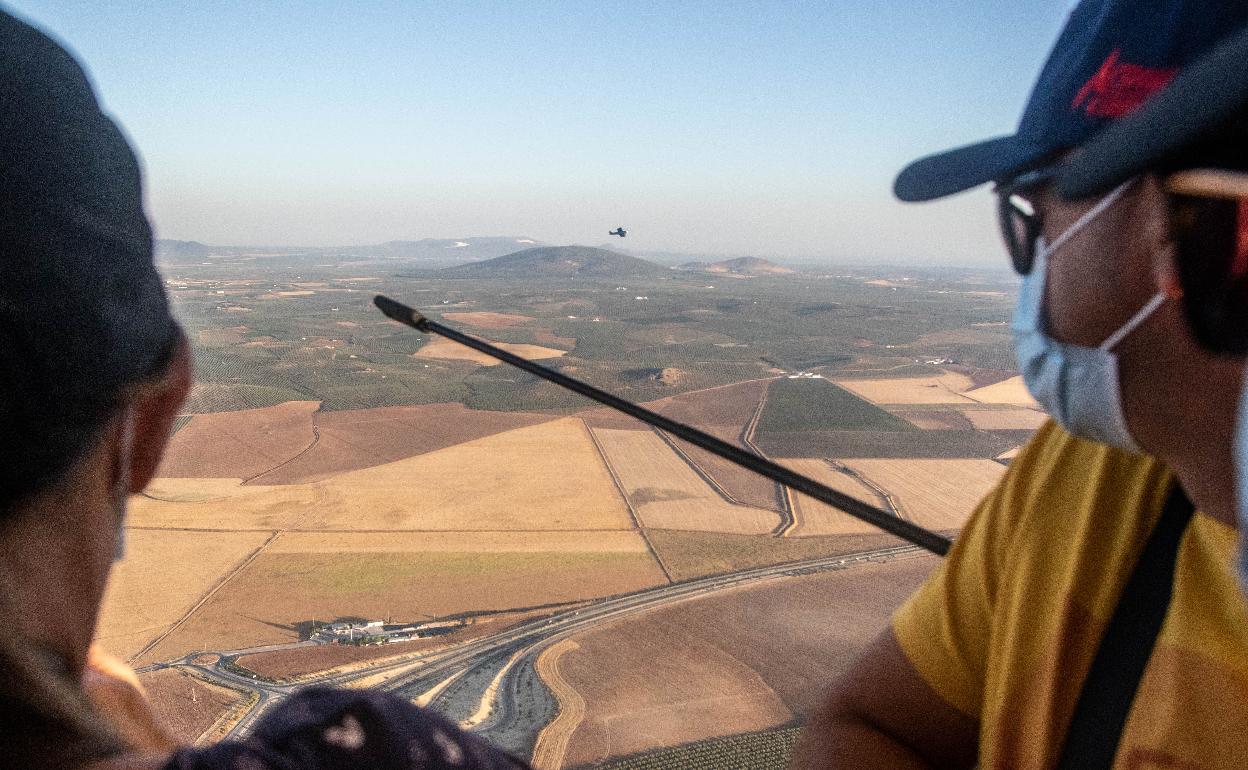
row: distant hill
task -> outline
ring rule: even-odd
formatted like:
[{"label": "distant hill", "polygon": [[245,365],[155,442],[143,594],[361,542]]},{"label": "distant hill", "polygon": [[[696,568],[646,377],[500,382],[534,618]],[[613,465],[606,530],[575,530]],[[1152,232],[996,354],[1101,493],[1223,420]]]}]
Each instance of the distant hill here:
[{"label": "distant hill", "polygon": [[753,257],[743,257],[715,262],[691,262],[679,265],[677,269],[692,271],[749,276],[789,274],[795,272],[791,269],[783,267],[765,259]]},{"label": "distant hill", "polygon": [[197,241],[186,241],[166,239],[157,239],[154,245],[155,257],[157,261],[168,262],[196,261],[207,257],[212,251],[208,246]]},{"label": "distant hill", "polygon": [[610,278],[636,276],[654,276],[671,274],[668,269],[645,260],[604,249],[578,246],[530,248],[486,261],[443,269],[437,273],[441,276],[454,278],[487,277],[595,277]]},{"label": "distant hill", "polygon": [[390,259],[438,262],[443,263],[465,262],[490,259],[512,253],[519,249],[546,245],[531,238],[512,236],[487,236],[483,237],[467,237],[459,239],[440,239],[428,238],[417,240],[397,240],[366,247],[361,250],[368,255]]}]

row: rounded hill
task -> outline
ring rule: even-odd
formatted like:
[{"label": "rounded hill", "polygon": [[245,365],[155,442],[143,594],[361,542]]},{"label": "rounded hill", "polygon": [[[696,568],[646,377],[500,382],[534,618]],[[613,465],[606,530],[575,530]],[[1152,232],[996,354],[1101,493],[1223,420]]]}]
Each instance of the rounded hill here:
[{"label": "rounded hill", "polygon": [[597,277],[610,278],[669,274],[669,269],[645,260],[604,249],[579,246],[531,248],[488,260],[441,270],[438,275],[454,278],[523,277]]}]

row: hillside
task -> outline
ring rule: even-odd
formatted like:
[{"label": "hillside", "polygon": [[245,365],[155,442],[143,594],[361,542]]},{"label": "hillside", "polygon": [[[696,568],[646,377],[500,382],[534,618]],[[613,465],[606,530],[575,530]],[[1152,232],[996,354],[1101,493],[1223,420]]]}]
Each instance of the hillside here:
[{"label": "hillside", "polygon": [[426,238],[418,240],[396,240],[362,248],[363,253],[389,259],[414,260],[448,263],[491,259],[513,253],[518,249],[542,246],[541,242],[522,236],[487,236],[483,237],[467,237],[456,239],[444,239]]},{"label": "hillside", "polygon": [[186,241],[166,239],[157,239],[154,244],[155,257],[158,262],[174,262],[197,261],[211,254],[211,249],[204,244],[197,241]]},{"label": "hillside", "polygon": [[618,278],[634,276],[656,276],[669,274],[668,269],[645,260],[603,249],[579,246],[531,248],[489,260],[440,270],[439,276],[453,278],[524,277],[587,277]]},{"label": "hillside", "polygon": [[753,257],[743,257],[710,263],[700,262],[691,262],[680,265],[678,269],[692,271],[748,276],[789,274],[795,272],[791,269],[783,267],[765,259]]}]

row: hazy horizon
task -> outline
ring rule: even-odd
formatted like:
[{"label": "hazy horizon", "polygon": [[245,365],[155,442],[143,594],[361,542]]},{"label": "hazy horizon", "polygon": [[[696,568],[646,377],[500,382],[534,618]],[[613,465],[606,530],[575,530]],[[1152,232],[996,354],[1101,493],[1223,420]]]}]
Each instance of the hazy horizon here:
[{"label": "hazy horizon", "polygon": [[1069,3],[1007,8],[982,0],[930,7],[897,2],[837,7],[633,3],[587,6],[564,1],[524,5],[375,3],[350,9],[326,2],[256,6],[232,1],[173,7],[154,2],[105,7],[82,1],[17,0],[8,7],[65,42],[85,65],[105,106],[131,137],[145,165],[148,208],[158,237],[224,246],[330,248],[427,238],[462,238],[472,232],[517,233],[552,244],[602,245],[610,228],[626,226],[630,251],[775,258],[803,262],[984,266],[1004,264],[990,199],[983,189],[922,207],[897,203],[889,191],[896,172],[916,156],[1011,132]]}]

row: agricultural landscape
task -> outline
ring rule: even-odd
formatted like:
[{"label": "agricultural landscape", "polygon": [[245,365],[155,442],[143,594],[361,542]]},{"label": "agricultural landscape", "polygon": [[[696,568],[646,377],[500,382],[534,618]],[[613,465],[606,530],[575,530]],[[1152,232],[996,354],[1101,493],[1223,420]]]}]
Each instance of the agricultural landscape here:
[{"label": "agricultural landscape", "polygon": [[[827,682],[845,667],[938,561],[846,514],[476,352],[388,321],[371,304],[378,292],[404,301],[432,318],[692,425],[925,527],[953,536],[1044,417],[1014,371],[1008,326],[1015,288],[1009,276],[987,271],[777,267],[758,259],[676,268],[600,249],[546,247],[520,239],[489,239],[489,251],[445,257],[393,249],[266,252],[166,244],[160,268],[194,349],[196,381],[155,482],[129,506],[127,559],[116,567],[97,634],[100,644],[135,664],[156,705],[188,741],[245,734],[258,715],[301,682],[380,687],[444,713],[542,767],[779,767]],[[438,633],[389,644],[318,644],[327,625],[378,622],[437,626]]]}]

